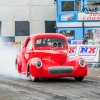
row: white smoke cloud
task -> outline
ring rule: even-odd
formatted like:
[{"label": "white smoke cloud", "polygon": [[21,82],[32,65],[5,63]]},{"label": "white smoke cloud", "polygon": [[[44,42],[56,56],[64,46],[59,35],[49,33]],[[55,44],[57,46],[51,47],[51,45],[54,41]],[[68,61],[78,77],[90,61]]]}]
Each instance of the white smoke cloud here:
[{"label": "white smoke cloud", "polygon": [[26,76],[22,74],[19,74],[16,69],[15,66],[15,61],[16,55],[19,53],[20,49],[20,45],[19,47],[17,46],[12,46],[11,44],[11,46],[0,44],[0,75],[7,77],[15,78],[24,79],[29,79],[27,78],[26,77]]}]

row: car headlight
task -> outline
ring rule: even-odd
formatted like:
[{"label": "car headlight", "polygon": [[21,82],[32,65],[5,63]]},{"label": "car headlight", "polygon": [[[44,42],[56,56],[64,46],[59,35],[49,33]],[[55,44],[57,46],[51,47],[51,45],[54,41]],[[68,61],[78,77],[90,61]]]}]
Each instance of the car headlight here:
[{"label": "car headlight", "polygon": [[35,64],[37,68],[41,68],[42,66],[42,61],[41,60],[37,60]]},{"label": "car headlight", "polygon": [[83,59],[81,59],[79,60],[79,64],[81,67],[85,67],[86,63],[87,62]]}]

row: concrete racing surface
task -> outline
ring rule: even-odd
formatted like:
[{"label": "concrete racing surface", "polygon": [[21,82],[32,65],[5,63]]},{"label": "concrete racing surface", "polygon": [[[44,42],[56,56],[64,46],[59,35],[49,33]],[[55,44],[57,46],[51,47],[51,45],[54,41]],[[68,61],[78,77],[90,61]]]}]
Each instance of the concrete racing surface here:
[{"label": "concrete racing surface", "polygon": [[100,100],[100,68],[96,68],[90,69],[89,67],[89,72],[87,77],[81,82],[77,82],[72,78],[52,79],[40,79],[40,81],[38,82],[31,82],[26,76],[22,74],[18,74],[15,68],[15,60],[16,54],[19,52],[16,52],[16,48],[11,48],[5,47],[7,48],[0,49],[0,100]]},{"label": "concrete racing surface", "polygon": [[[72,78],[54,79],[42,79],[38,82],[31,82],[28,78],[27,80],[23,78],[19,77],[14,77],[0,76],[0,100],[100,100],[100,77],[98,77],[100,72],[100,71],[99,67],[98,69],[89,69],[89,75],[81,82],[77,82]],[[97,74],[96,72],[97,70]]]}]

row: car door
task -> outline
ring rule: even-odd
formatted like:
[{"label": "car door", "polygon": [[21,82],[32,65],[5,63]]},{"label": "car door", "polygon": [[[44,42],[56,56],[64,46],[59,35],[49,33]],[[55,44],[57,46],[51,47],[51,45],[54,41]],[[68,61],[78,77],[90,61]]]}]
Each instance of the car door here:
[{"label": "car door", "polygon": [[22,64],[22,72],[25,73],[26,71],[28,61],[33,57],[33,48],[32,41],[29,37],[26,42],[26,44],[24,48],[23,47],[22,56],[23,57]]}]

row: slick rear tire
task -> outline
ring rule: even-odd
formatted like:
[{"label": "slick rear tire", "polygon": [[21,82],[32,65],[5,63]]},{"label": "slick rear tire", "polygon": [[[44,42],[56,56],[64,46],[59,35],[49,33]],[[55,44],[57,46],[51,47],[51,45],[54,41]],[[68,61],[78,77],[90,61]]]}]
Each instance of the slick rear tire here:
[{"label": "slick rear tire", "polygon": [[30,76],[30,80],[33,82],[38,82],[39,80],[39,78],[36,78],[31,75],[28,76]]},{"label": "slick rear tire", "polygon": [[77,81],[81,81],[85,78],[83,77],[75,77],[73,78]]},{"label": "slick rear tire", "polygon": [[16,69],[18,73],[21,73],[21,65],[20,67],[18,63],[16,59],[15,64],[15,71]]},{"label": "slick rear tire", "polygon": [[15,70],[17,70],[18,66],[18,64],[15,64]]},{"label": "slick rear tire", "polygon": [[18,67],[17,60],[15,60],[15,69],[16,71]]}]

